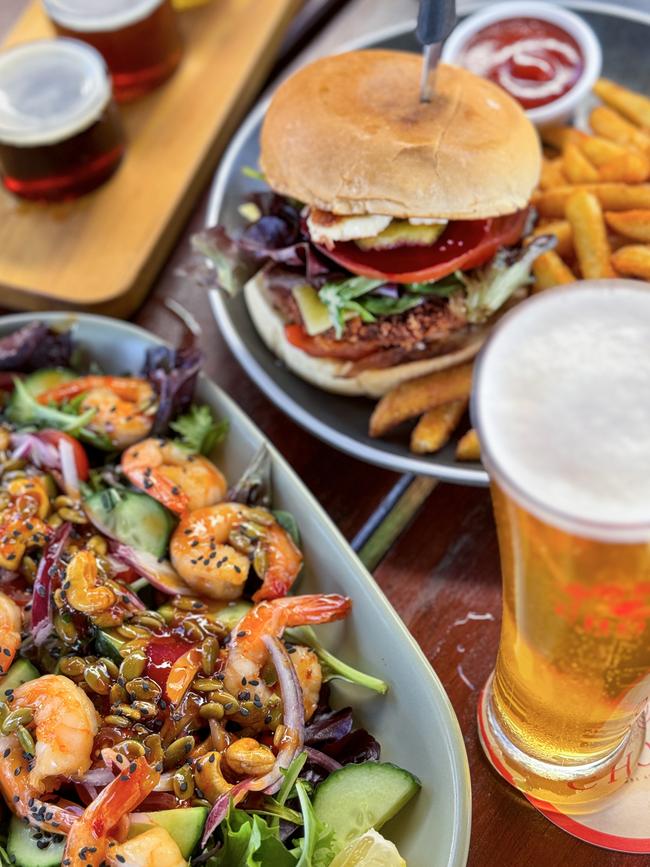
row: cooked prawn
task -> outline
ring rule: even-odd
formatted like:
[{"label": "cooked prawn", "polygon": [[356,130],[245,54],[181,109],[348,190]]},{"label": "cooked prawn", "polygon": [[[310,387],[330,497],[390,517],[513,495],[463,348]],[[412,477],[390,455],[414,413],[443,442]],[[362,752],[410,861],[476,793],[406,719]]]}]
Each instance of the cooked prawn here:
[{"label": "cooked prawn", "polygon": [[162,439],[150,438],[131,445],[122,456],[121,465],[123,471],[132,484],[143,490],[179,516],[189,511],[213,505],[224,499],[227,489],[226,479],[220,471],[211,461],[199,454],[192,454],[175,442]]},{"label": "cooked prawn", "polygon": [[11,709],[30,708],[33,714],[33,734],[35,742],[35,754],[32,768],[29,772],[29,785],[38,793],[54,790],[60,777],[75,778],[82,776],[90,767],[94,738],[98,730],[97,715],[89,697],[74,682],[62,675],[45,675],[22,684],[14,690]]},{"label": "cooked prawn", "polygon": [[0,591],[0,675],[6,674],[10,667],[21,642],[22,615],[19,606],[10,598]]},{"label": "cooked prawn", "polygon": [[90,766],[94,738],[98,728],[95,710],[86,694],[69,679],[58,675],[46,675],[16,687],[11,704],[11,711],[29,708],[32,713],[32,721],[29,725],[35,742],[35,753],[33,759],[26,753],[16,733],[0,738],[0,789],[12,811],[32,824],[49,831],[63,833],[72,827],[74,816],[60,807],[39,800],[39,795],[56,790],[62,778],[74,778],[83,775]]},{"label": "cooked prawn", "polygon": [[119,845],[108,849],[106,859],[110,867],[185,867],[186,863],[177,844],[168,831],[160,826],[156,826]]},{"label": "cooked prawn", "polygon": [[68,835],[62,863],[70,867],[97,867],[105,861],[109,849],[113,847],[109,838],[110,831],[119,823],[121,819],[138,806],[155,787],[160,779],[160,772],[152,768],[143,757],[130,762],[127,769],[119,773],[100,793],[73,824]]},{"label": "cooked prawn", "polygon": [[301,645],[295,645],[290,651],[290,657],[301,687],[306,721],[312,717],[318,705],[322,681],[322,669],[317,655],[311,648]]},{"label": "cooked prawn", "polygon": [[60,834],[69,831],[75,819],[75,815],[55,804],[40,800],[36,791],[29,782],[29,760],[16,736],[12,734],[8,736],[0,736],[0,789],[12,811],[19,817],[27,820],[30,824],[47,831]]},{"label": "cooked prawn", "polygon": [[247,578],[251,560],[263,584],[253,597],[254,601],[284,596],[293,584],[302,566],[302,555],[289,535],[267,510],[234,503],[222,503],[190,512],[182,518],[171,539],[170,552],[172,563],[180,576],[192,589],[211,598],[229,600],[239,598]]},{"label": "cooked prawn", "polygon": [[151,431],[156,405],[156,397],[153,387],[147,380],[131,377],[89,375],[72,380],[41,393],[37,399],[42,404],[61,403],[83,395],[80,404],[81,411],[95,410],[95,414],[86,426],[94,432],[107,436],[113,446],[117,448],[124,448],[148,435]]},{"label": "cooked prawn", "polygon": [[[337,594],[315,594],[275,599],[257,604],[243,617],[232,633],[224,672],[224,687],[235,696],[244,688],[263,702],[270,698],[271,691],[262,678],[261,672],[268,659],[268,651],[263,639],[267,634],[280,637],[286,627],[330,622],[344,618],[351,609],[351,599]],[[308,687],[305,705],[311,707],[313,701],[313,694]]]}]

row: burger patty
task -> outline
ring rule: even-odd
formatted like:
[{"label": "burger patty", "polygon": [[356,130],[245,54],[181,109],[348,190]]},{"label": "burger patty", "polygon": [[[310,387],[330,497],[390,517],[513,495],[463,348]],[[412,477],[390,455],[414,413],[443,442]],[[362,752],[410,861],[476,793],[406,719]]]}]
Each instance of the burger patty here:
[{"label": "burger patty", "polygon": [[[427,343],[437,341],[442,337],[460,329],[464,329],[467,324],[465,319],[452,310],[447,300],[436,296],[432,296],[416,307],[402,313],[382,317],[374,322],[363,322],[359,316],[346,321],[340,340],[353,343],[363,343],[371,347],[389,348],[398,346],[407,350],[421,351]],[[289,286],[271,283],[267,286],[271,302],[287,324],[302,324],[301,313]],[[334,328],[322,333],[324,338],[334,339]]]}]

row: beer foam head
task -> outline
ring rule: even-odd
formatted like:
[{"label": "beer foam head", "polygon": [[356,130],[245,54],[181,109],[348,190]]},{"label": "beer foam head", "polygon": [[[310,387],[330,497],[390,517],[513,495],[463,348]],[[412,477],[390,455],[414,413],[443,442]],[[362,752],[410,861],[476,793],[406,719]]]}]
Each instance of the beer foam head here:
[{"label": "beer foam head", "polygon": [[164,0],[43,0],[46,12],[52,20],[61,26],[77,32],[97,32],[118,30],[130,26],[147,17],[162,4]]},{"label": "beer foam head", "polygon": [[596,538],[650,541],[650,284],[619,280],[585,282],[535,296],[506,316],[483,351],[475,378],[472,411],[490,474],[527,508],[543,519],[580,534]]}]

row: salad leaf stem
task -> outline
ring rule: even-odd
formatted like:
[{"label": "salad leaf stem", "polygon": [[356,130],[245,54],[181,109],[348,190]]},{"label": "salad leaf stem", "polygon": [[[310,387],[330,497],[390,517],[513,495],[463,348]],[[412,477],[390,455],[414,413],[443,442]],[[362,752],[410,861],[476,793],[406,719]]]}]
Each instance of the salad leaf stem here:
[{"label": "salad leaf stem", "polygon": [[285,629],[285,636],[291,641],[309,646],[315,651],[323,668],[324,681],[339,678],[366,688],[383,695],[388,691],[388,685],[385,681],[360,671],[356,669],[339,659],[323,647],[312,628],[307,626]]}]

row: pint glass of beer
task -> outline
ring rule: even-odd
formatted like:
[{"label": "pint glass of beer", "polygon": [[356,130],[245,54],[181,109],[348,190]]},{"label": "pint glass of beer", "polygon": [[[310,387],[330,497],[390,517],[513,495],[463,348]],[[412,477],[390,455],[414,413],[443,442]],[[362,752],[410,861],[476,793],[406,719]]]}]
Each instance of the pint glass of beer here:
[{"label": "pint glass of beer", "polygon": [[503,619],[496,667],[481,696],[478,728],[487,755],[500,772],[523,792],[560,807],[583,812],[634,775],[645,735],[644,709],[650,695],[650,285],[624,280],[586,282],[536,295],[504,317],[482,353],[475,374],[472,413],[490,480],[500,548],[503,583]]}]

